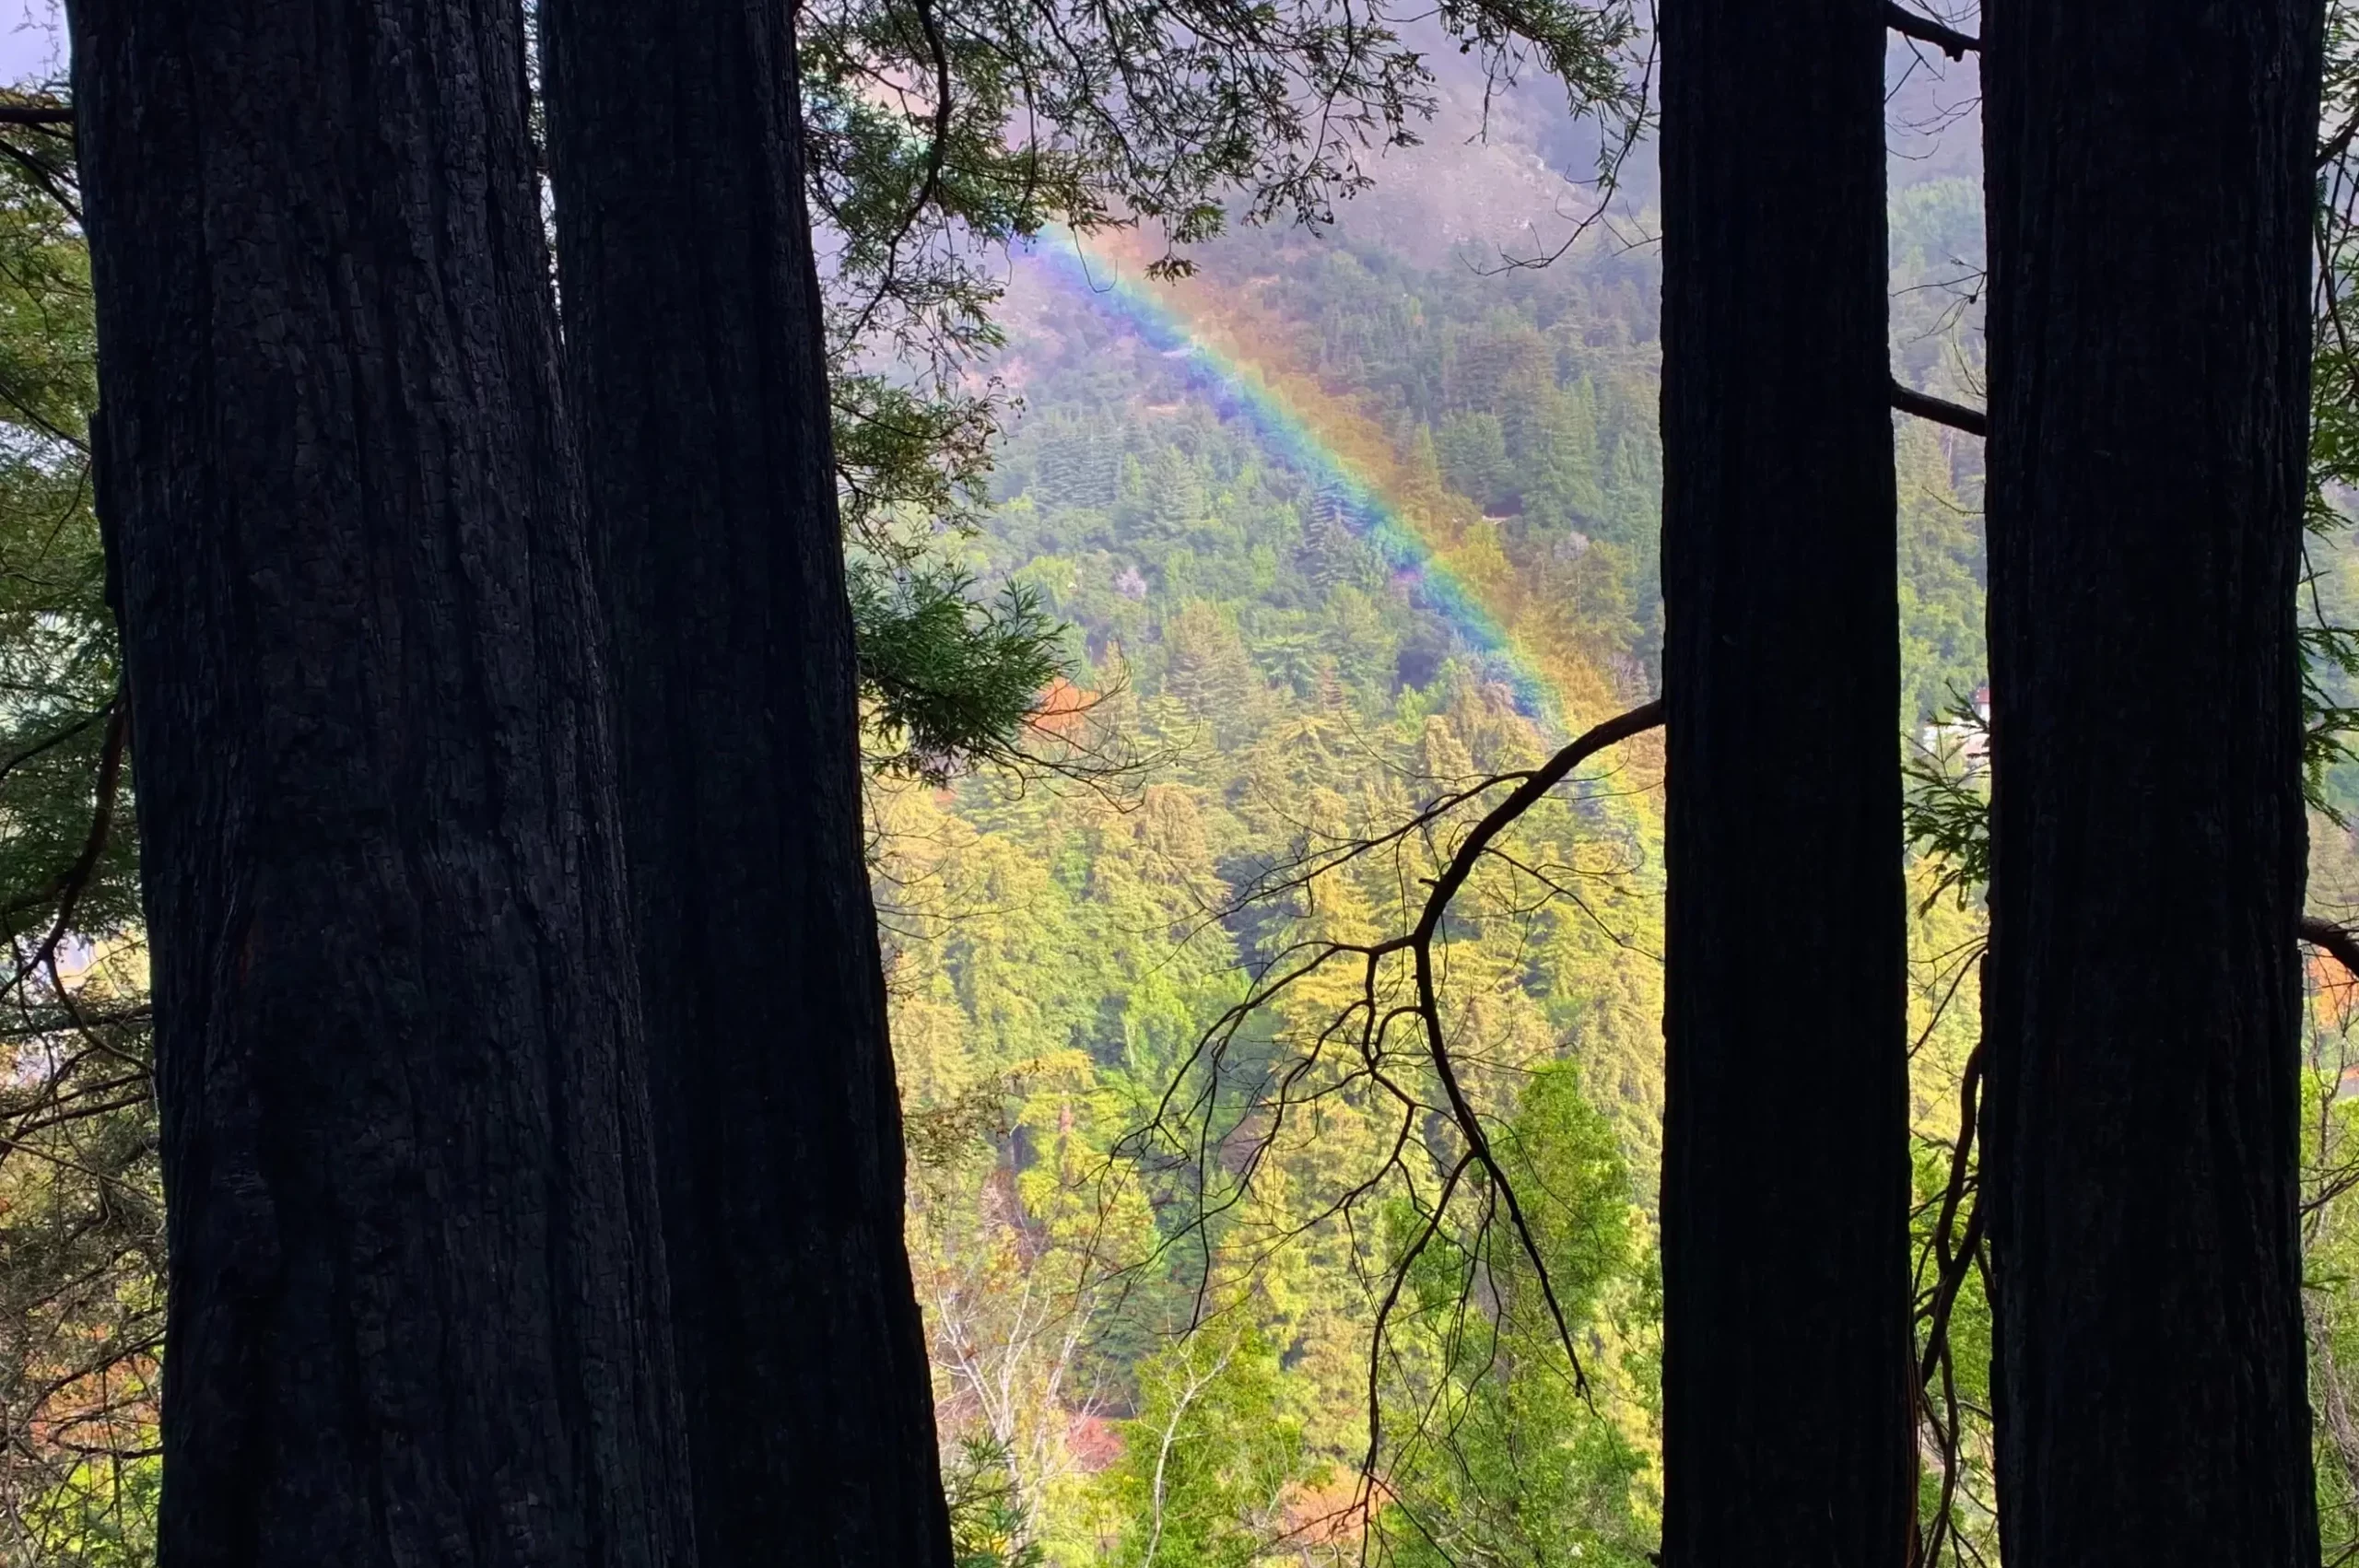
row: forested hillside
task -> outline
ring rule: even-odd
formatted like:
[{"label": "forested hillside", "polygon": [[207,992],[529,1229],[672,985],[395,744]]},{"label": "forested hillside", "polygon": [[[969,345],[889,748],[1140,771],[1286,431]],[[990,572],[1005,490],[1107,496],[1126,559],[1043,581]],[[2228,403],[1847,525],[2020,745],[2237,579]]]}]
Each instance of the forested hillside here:
[{"label": "forested hillside", "polygon": [[[1152,234],[1003,210],[1005,92],[983,50],[956,52],[972,123],[922,157],[924,114],[879,109],[874,80],[910,76],[928,7],[833,12],[804,39],[821,243],[857,224],[824,283],[860,667],[867,839],[908,1157],[907,1243],[925,1331],[957,1568],[1659,1565],[1663,1528],[1664,816],[1661,179],[1641,145],[1602,216],[1587,185],[1601,132],[1558,112],[1559,83],[1503,93],[1471,62],[1437,60],[1440,120],[1326,224],[1203,222],[1179,277],[1158,275]],[[147,1568],[157,1561],[166,1224],[128,704],[94,494],[92,279],[63,99],[10,95],[0,183],[0,916],[10,936],[0,1029],[0,1568]],[[1900,688],[1891,754],[1907,781],[1907,1018],[1919,1562],[1998,1562],[1989,1267],[1979,1161],[1990,766],[1983,440],[1951,423],[1896,415]],[[1986,404],[1984,203],[1974,83],[1906,42],[1892,49],[1889,308],[1895,380],[1970,415]],[[2312,1445],[2326,1562],[2359,1552],[2358,970],[2305,948],[2301,1197]],[[2359,915],[2359,557],[2350,547],[2359,360],[2321,318],[2304,633],[2313,913]],[[720,976],[782,1013],[735,1039],[836,1046],[782,966]],[[2327,303],[2350,295],[2349,131],[2327,190]],[[720,720],[656,683],[638,700],[691,750]],[[735,1324],[746,1363],[794,1337],[757,1314]],[[2359,123],[2359,53],[2339,31],[2338,105]],[[988,263],[924,273],[962,225]],[[843,328],[870,283],[907,316]],[[673,866],[687,893],[745,846]],[[1554,789],[1532,788],[1581,736],[1598,742]],[[686,920],[650,924],[710,969]],[[780,1278],[828,1280],[783,1246]],[[701,1372],[738,1393],[726,1354]],[[642,516],[651,552],[675,520]]]},{"label": "forested hillside", "polygon": [[[1334,238],[1249,231],[1208,249],[1158,329],[1124,306],[1119,250],[1080,273],[1035,259],[1015,273],[1002,373],[1024,407],[1000,454],[977,572],[1027,587],[1073,629],[1076,687],[1046,743],[1128,742],[1133,769],[1083,783],[982,778],[880,793],[876,825],[919,1193],[911,1215],[944,1413],[983,1518],[1052,1562],[1321,1561],[1370,1529],[1396,1562],[1642,1562],[1659,1525],[1658,1286],[1650,1255],[1661,1127],[1661,755],[1641,744],[1588,770],[1573,803],[1527,819],[1446,929],[1450,1039],[1484,1112],[1511,1132],[1569,1224],[1551,1237],[1590,1387],[1577,1390],[1489,1213],[1450,1214],[1403,1270],[1459,1148],[1429,1108],[1401,1137],[1375,1069],[1350,1058],[1355,977],[1327,971],[1240,1018],[1232,1012],[1326,941],[1367,942],[1408,928],[1464,816],[1365,855],[1355,848],[1484,778],[1529,767],[1576,728],[1652,694],[1661,676],[1653,255],[1598,242],[1544,270],[1501,269],[1496,246],[1416,258],[1349,224]],[[1993,1555],[1986,1307],[1954,1187],[1984,929],[1974,866],[1944,852],[1943,813],[1980,799],[1974,696],[1985,681],[1979,442],[1905,417],[1897,422],[1904,694],[1895,749],[1918,778],[1909,980],[1921,1336],[1937,1323],[1944,1350],[1931,1392],[1923,1515],[1950,1514],[1965,1551]],[[2320,1498],[2330,1539],[2352,1535],[2359,1449],[2338,1414],[2359,1323],[2348,1290],[2347,987],[2324,967],[2307,1055]],[[1893,365],[1905,383],[1952,399],[1979,397],[1980,187],[1933,159],[1892,196]],[[1398,570],[1331,479],[1337,467],[1410,502],[1430,550],[1422,570]],[[2318,542],[2315,615],[2337,622],[2355,581],[2333,530]],[[2317,904],[2354,894],[2347,834],[2320,818]],[[1310,462],[1234,392],[1238,367],[1311,429]],[[1519,695],[1517,656],[1544,668],[1553,708]],[[1438,580],[1468,586],[1493,625],[1475,628]]]},{"label": "forested hillside", "polygon": [[[1555,738],[1517,708],[1513,685],[1366,538],[1349,505],[1266,451],[1250,417],[1222,417],[1187,357],[1169,357],[1043,269],[1023,279],[1014,359],[1026,408],[1001,457],[983,564],[1038,590],[1086,650],[1075,728],[1120,734],[1138,766],[1093,789],[970,778],[950,795],[898,792],[878,813],[897,949],[898,1047],[925,1175],[915,1219],[948,1411],[1006,1444],[1053,1561],[1246,1562],[1256,1550],[1357,1533],[1356,1474],[1367,1450],[1370,1331],[1393,1265],[1431,1204],[1450,1135],[1399,1112],[1375,1077],[1423,1072],[1399,1041],[1373,1066],[1347,1045],[1353,975],[1319,973],[1226,1033],[1215,1022],[1311,942],[1367,940],[1396,926],[1443,846],[1422,837],[1305,877],[1347,846],[1486,776],[1534,765]],[[1561,1290],[1579,1316],[1602,1420],[1589,1415],[1536,1321],[1509,1315],[1497,1345],[1458,1316],[1461,1258],[1430,1251],[1395,1317],[1380,1377],[1395,1550],[1411,1562],[1436,1549],[1401,1521],[1635,1563],[1652,1538],[1649,1371],[1655,1319],[1645,1239],[1657,1136],[1658,764],[1643,752],[1620,759],[1518,839],[1524,872],[1485,881],[1484,913],[1451,929],[1449,993],[1473,1092],[1567,1207],[1551,1219]],[[1494,299],[1369,252],[1251,239],[1219,247],[1194,289],[1261,275],[1255,301],[1400,439],[1404,462],[1461,504],[1451,555],[1579,595],[1588,706],[1644,696],[1654,633],[1645,275],[1544,275]],[[1538,1456],[1546,1479],[1506,1509],[1508,1474]],[[1532,899],[1536,876],[1575,887],[1578,902]]]},{"label": "forested hillside", "polygon": [[[1652,695],[1660,677],[1653,258],[1594,246],[1545,270],[1497,270],[1476,247],[1425,264],[1349,231],[1340,240],[1250,231],[1207,249],[1197,278],[1164,287],[1171,319],[1143,325],[1113,286],[1127,258],[1101,252],[1082,271],[1036,257],[1016,273],[1003,374],[1024,405],[1000,455],[976,569],[1030,590],[1073,630],[1076,684],[1043,745],[1123,742],[1125,770],[1087,781],[969,777],[950,789],[882,791],[876,811],[900,1060],[921,1184],[912,1219],[946,1425],[978,1442],[967,1462],[1009,1477],[1029,1538],[1055,1562],[1311,1561],[1371,1527],[1396,1561],[1643,1562],[1660,1521],[1653,1211],[1661,1143],[1661,755],[1646,742],[1613,753],[1497,848],[1443,930],[1446,1024],[1471,1096],[1508,1134],[1554,1211],[1543,1234],[1589,1386],[1577,1389],[1502,1219],[1441,1192],[1461,1148],[1413,1040],[1360,1050],[1359,974],[1331,964],[1238,1013],[1332,942],[1371,942],[1408,927],[1472,813],[1448,810],[1406,839],[1374,842],[1491,778],[1532,767],[1574,731]],[[1974,446],[1919,424],[1901,430],[1907,693],[1895,748],[1983,680]],[[1919,912],[1914,991],[1924,1198],[1942,1190],[1971,1023],[1976,915],[1945,896]],[[1899,287],[1955,278],[1979,227],[1972,186],[1942,180],[1901,193],[1894,245]],[[1939,391],[1972,371],[1953,292],[1907,294],[1897,361]],[[1372,509],[1411,513],[1426,558],[1404,569],[1370,532]],[[1241,375],[1291,412],[1287,431],[1235,390]],[[1380,1419],[1369,1508],[1370,1389]]]}]

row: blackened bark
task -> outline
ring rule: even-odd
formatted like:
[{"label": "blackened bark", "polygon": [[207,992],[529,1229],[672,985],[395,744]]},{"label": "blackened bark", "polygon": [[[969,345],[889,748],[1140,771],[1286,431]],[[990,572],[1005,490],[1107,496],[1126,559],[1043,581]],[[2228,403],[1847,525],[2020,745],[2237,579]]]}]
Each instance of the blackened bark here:
[{"label": "blackened bark", "polygon": [[1989,509],[1995,775],[1986,1177],[1997,1286],[1999,1500],[2008,1568],[2316,1563],[2296,1231],[2297,922],[2306,872],[2294,602],[2306,452],[2307,265],[2322,18],[2316,0],[2097,0],[2077,5],[1987,0],[1984,64],[1991,266]]},{"label": "blackened bark", "polygon": [[577,392],[614,625],[628,848],[632,863],[671,1269],[703,1551],[713,1562],[926,1568],[950,1562],[923,1338],[903,1242],[903,1155],[875,928],[863,857],[853,642],[835,491],[819,296],[804,201],[793,48],[785,0],[546,0],[546,79],[569,371]]},{"label": "blackened bark", "polygon": [[98,303],[103,420],[100,502],[118,565],[142,824],[170,1229],[161,1560],[167,1568],[432,1564],[650,1568],[687,1562],[688,1499],[680,1452],[606,720],[578,479],[557,392],[552,307],[528,144],[517,7],[496,0],[73,0],[77,134]]},{"label": "blackened bark", "polygon": [[1668,732],[1667,1083],[1663,1187],[1665,1560],[1670,1568],[1714,1568],[1739,1562],[1897,1568],[1909,1552],[1915,1484],[1908,1360],[1903,885],[1896,742],[1899,688],[1893,449],[1888,400],[1882,6],[1873,0],[1663,0],[1660,12],[1662,72],[1665,692]]}]

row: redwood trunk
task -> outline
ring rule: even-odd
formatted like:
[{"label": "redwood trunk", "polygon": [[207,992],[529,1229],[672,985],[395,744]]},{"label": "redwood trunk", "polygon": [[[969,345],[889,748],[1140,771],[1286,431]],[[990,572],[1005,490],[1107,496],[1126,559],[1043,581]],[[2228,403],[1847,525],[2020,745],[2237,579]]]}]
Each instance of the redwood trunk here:
[{"label": "redwood trunk", "polygon": [[853,644],[837,509],[820,303],[806,211],[793,46],[785,0],[547,0],[547,71],[568,356],[581,415],[615,635],[628,845],[632,861],[673,1286],[703,1550],[714,1562],[945,1568],[950,1558],[923,1338],[903,1242],[903,1153],[863,843]]},{"label": "redwood trunk", "polygon": [[1883,13],[1869,0],[1663,0],[1660,12],[1662,74],[1665,696],[1668,731],[1667,1089],[1663,1187],[1665,1563],[1672,1568],[1755,1563],[1898,1568],[1909,1553],[1915,1478],[1910,1414],[1903,900],[1897,758],[1899,685],[1893,444],[1887,399]]},{"label": "redwood trunk", "polygon": [[557,393],[551,300],[529,147],[517,8],[495,0],[74,0],[75,88],[105,398],[100,499],[118,573],[140,802],[170,1231],[160,1562],[168,1568],[686,1564],[687,1521],[603,689],[578,480]]},{"label": "redwood trunk", "polygon": [[1996,723],[1987,1191],[1996,1274],[1999,1500],[2008,1568],[2311,1563],[2318,1562],[2299,1304],[2296,922],[2306,879],[2294,603],[2306,455],[2309,243],[2321,26],[2317,0],[1988,2],[1984,41],[1990,242],[1989,609]]}]

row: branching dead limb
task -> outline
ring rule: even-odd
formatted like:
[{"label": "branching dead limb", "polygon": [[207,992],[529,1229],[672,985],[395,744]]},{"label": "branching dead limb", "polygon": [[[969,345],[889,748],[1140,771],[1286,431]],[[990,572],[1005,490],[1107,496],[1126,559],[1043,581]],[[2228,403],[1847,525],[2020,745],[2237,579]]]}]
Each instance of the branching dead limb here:
[{"label": "branching dead limb", "polygon": [[[1984,1225],[1976,1158],[1979,1095],[1987,1040],[1978,1040],[1965,1065],[1960,1086],[1959,1129],[1953,1150],[1948,1179],[1931,1236],[1936,1268],[1930,1301],[1919,1308],[1926,1328],[1918,1372],[1919,1407],[1934,1435],[1942,1474],[1932,1517],[1920,1535],[1916,1562],[1939,1563],[1944,1544],[1957,1538],[1954,1509],[1962,1466],[1961,1404],[1957,1394],[1954,1359],[1949,1331],[1953,1313],[1967,1273],[1981,1256]],[[1937,1381],[1941,1410],[1932,1408]],[[1987,954],[1977,963],[1987,971]]]},{"label": "branching dead limb", "polygon": [[[1483,1204],[1477,1237],[1502,1213],[1514,1253],[1529,1264],[1581,1398],[1591,1399],[1590,1385],[1554,1272],[1522,1199],[1465,1083],[1444,1017],[1439,958],[1453,907],[1485,860],[1503,864],[1555,897],[1568,892],[1553,877],[1500,848],[1499,838],[1600,753],[1663,723],[1661,702],[1643,704],[1593,727],[1538,766],[1457,785],[1382,831],[1325,843],[1259,881],[1221,916],[1302,891],[1370,856],[1426,845],[1442,862],[1414,902],[1414,922],[1398,934],[1363,942],[1314,940],[1285,944],[1265,959],[1245,994],[1207,1027],[1146,1122],[1115,1149],[1170,1172],[1193,1191],[1189,1223],[1156,1243],[1157,1256],[1187,1235],[1198,1280],[1197,1313],[1204,1312],[1213,1277],[1212,1224],[1242,1202],[1293,1118],[1331,1097],[1362,1091],[1394,1108],[1380,1160],[1307,1219],[1282,1224],[1276,1246],[1333,1219],[1350,1226],[1355,1209],[1397,1183],[1406,1191],[1416,1223],[1369,1285],[1379,1298],[1368,1355],[1368,1440],[1355,1507],[1366,1515],[1381,1489],[1384,1421],[1380,1399],[1388,1333],[1416,1262],[1441,1238],[1454,1203],[1479,1173]],[[1347,965],[1351,988],[1291,1060],[1255,1068],[1251,1082],[1238,1083],[1236,1059],[1249,1026],[1319,975]],[[1440,1184],[1428,1201],[1411,1153],[1419,1127],[1438,1121],[1454,1135],[1455,1149],[1426,1148]],[[1436,843],[1457,814],[1487,801],[1495,802],[1447,847]],[[1479,1238],[1470,1250],[1459,1245],[1474,1269],[1485,1250]],[[1415,1034],[1413,1051],[1393,1040],[1396,1028]]]},{"label": "branching dead limb", "polygon": [[1884,9],[1886,26],[1895,32],[1933,45],[1954,61],[1961,61],[1967,53],[1979,51],[1980,39],[1954,29],[1932,18],[1907,9],[1894,0],[1887,0]]}]

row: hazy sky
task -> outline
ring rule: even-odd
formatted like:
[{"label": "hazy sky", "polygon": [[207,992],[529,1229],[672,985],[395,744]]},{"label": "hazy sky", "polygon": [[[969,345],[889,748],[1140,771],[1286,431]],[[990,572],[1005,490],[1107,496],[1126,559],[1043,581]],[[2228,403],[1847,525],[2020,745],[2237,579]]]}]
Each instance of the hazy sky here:
[{"label": "hazy sky", "polygon": [[62,72],[65,64],[65,31],[58,0],[0,0],[0,85],[43,81]]}]

